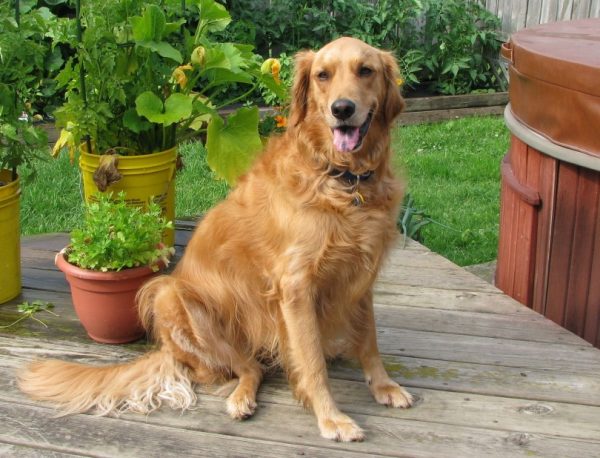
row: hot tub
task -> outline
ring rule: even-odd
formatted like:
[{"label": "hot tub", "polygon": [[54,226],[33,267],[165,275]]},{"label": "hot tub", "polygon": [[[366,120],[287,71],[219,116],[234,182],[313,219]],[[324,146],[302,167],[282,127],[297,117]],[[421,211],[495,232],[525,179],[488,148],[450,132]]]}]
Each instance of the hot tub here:
[{"label": "hot tub", "polygon": [[506,293],[600,348],[600,18],[548,24],[517,32],[503,45],[502,54],[510,63],[509,104],[505,111],[506,124],[511,133],[511,146],[502,163],[501,211],[496,285]]}]

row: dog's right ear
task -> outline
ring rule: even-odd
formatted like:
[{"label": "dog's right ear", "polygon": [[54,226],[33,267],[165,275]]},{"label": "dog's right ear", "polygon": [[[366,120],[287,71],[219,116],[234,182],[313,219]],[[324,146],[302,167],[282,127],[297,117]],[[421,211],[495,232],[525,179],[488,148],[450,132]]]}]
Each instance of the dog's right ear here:
[{"label": "dog's right ear", "polygon": [[399,75],[399,70],[396,61],[391,53],[383,52],[382,51],[381,56],[384,68],[384,76],[386,84],[386,90],[384,100],[384,119],[390,124],[400,113],[405,108],[405,103],[397,83]]},{"label": "dog's right ear", "polygon": [[307,112],[308,96],[312,64],[315,53],[312,51],[303,51],[296,54],[295,59],[295,75],[292,90],[291,102],[289,120],[288,124],[291,126],[297,126],[304,118]]}]

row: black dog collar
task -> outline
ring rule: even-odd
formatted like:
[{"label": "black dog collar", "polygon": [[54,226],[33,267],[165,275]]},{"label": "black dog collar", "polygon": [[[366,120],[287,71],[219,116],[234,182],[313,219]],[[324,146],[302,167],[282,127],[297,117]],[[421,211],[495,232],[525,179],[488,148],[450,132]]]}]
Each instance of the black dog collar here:
[{"label": "black dog collar", "polygon": [[329,171],[329,175],[337,179],[346,183],[347,185],[352,187],[350,192],[355,195],[355,196],[352,202],[354,206],[361,206],[365,203],[365,199],[358,189],[359,185],[361,181],[366,181],[376,172],[372,171],[367,171],[366,173],[357,175],[349,171],[350,170],[342,171],[337,169],[333,169]]},{"label": "black dog collar", "polygon": [[374,173],[374,171],[367,171],[366,173],[358,175],[354,174],[348,170],[343,171],[336,169],[332,169],[329,173],[329,175],[336,178],[346,182],[350,185],[357,186],[361,181],[365,181],[369,179]]}]

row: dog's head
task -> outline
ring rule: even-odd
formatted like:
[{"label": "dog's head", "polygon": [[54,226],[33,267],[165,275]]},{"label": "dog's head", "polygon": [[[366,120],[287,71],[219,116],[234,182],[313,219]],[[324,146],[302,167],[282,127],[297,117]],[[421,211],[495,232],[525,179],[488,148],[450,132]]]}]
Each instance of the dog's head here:
[{"label": "dog's head", "polygon": [[319,151],[328,152],[332,163],[349,164],[356,162],[352,157],[367,155],[373,156],[381,147],[382,135],[387,141],[390,124],[405,106],[397,85],[398,67],[391,54],[376,49],[357,39],[345,37],[333,41],[316,52],[304,51],[296,55],[296,71],[289,124],[292,129],[304,124],[303,130],[310,137],[306,139]]}]

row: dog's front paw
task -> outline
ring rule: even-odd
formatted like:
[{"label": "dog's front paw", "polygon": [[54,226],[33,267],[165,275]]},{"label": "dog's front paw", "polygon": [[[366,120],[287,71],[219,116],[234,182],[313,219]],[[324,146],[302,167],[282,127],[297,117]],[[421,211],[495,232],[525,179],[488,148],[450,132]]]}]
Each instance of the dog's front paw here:
[{"label": "dog's front paw", "polygon": [[376,401],[381,404],[391,407],[400,408],[409,408],[413,403],[413,396],[393,380],[389,380],[382,383],[370,385],[370,389]]},{"label": "dog's front paw", "polygon": [[363,430],[349,417],[343,414],[338,414],[334,417],[330,417],[319,421],[319,426],[322,437],[342,442],[359,441],[363,441],[365,437]]},{"label": "dog's front paw", "polygon": [[227,411],[230,416],[234,419],[240,420],[244,420],[250,418],[255,412],[257,405],[254,399],[252,399],[244,395],[240,395],[235,391],[227,398],[226,405]]}]

